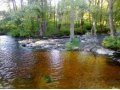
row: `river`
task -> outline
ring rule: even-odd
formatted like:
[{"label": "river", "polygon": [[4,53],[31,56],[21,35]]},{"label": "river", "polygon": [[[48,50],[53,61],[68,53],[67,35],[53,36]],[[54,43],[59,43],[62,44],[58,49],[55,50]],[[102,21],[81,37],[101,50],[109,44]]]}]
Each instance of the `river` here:
[{"label": "river", "polygon": [[80,88],[84,89],[91,88],[97,89],[95,88],[120,88],[120,65],[108,57],[106,56],[93,54],[93,53],[84,52],[76,51],[61,51],[57,50],[45,51],[34,51],[20,47],[16,39],[12,37],[3,35],[4,36],[0,36],[0,88],[12,88],[19,89],[17,88],[24,89],[33,89],[44,88],[48,89],[51,88],[53,89],[58,88],[62,89],[77,88],[75,89]]}]

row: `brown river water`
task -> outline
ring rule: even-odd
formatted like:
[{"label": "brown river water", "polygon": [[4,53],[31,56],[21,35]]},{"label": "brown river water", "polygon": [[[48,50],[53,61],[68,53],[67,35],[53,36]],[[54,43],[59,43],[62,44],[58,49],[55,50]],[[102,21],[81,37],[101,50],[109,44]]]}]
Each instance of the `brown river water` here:
[{"label": "brown river water", "polygon": [[93,89],[100,88],[120,88],[120,65],[116,62],[106,56],[93,54],[92,53],[76,51],[61,51],[57,50],[45,51],[34,51],[20,47],[16,39],[9,36],[0,36],[0,88],[21,88],[27,89],[31,88],[37,89],[35,88],[56,89],[56,88],[63,89],[70,89],[76,88],[74,89],[80,88],[85,89],[90,88],[88,89],[95,88]]}]

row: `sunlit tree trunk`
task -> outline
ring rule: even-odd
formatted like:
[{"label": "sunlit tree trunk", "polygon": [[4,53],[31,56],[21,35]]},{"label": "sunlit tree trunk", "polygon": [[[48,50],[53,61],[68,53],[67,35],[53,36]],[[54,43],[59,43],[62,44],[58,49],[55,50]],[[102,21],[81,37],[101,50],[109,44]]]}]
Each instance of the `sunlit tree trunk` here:
[{"label": "sunlit tree trunk", "polygon": [[70,40],[74,39],[74,0],[71,0],[71,9],[70,22]]},{"label": "sunlit tree trunk", "polygon": [[57,8],[57,20],[58,18],[57,25],[57,30],[59,34],[61,27],[62,16],[62,13],[60,5],[58,3]]},{"label": "sunlit tree trunk", "polygon": [[[94,11],[96,12],[92,12],[92,25],[91,34],[95,36],[98,35],[96,33],[97,31],[96,26],[97,20],[98,16],[97,18],[98,11]],[[99,0],[97,1],[98,0],[93,0],[92,4],[93,2],[93,7],[96,6],[100,5],[99,4]]]},{"label": "sunlit tree trunk", "polygon": [[92,18],[92,25],[91,34],[95,36],[96,36],[96,30],[97,32],[96,26],[96,22],[94,18]]},{"label": "sunlit tree trunk", "polygon": [[109,0],[109,23],[111,32],[111,36],[114,37],[115,37],[115,33],[116,33],[113,23],[113,0]]}]

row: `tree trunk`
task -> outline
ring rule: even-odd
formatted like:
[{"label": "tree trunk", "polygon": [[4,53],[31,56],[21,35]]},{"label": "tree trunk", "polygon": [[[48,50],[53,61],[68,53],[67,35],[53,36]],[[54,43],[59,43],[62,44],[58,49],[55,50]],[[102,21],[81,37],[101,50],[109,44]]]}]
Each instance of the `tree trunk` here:
[{"label": "tree trunk", "polygon": [[23,7],[23,0],[21,0],[20,5],[21,3],[21,10]]},{"label": "tree trunk", "polygon": [[92,20],[92,25],[91,34],[95,36],[96,36],[96,30],[97,32],[96,26],[96,22],[94,18],[92,18],[93,22]]},{"label": "tree trunk", "polygon": [[10,0],[7,1],[9,10],[11,12],[12,9],[11,8]]},{"label": "tree trunk", "polygon": [[42,24],[41,26],[41,21],[40,16],[37,16],[37,21],[38,25],[39,35],[41,38],[43,35],[43,33],[41,29]]},{"label": "tree trunk", "polygon": [[103,0],[101,0],[100,5],[101,10],[100,21],[100,27],[102,31],[103,29],[103,10],[102,12],[103,6]]},{"label": "tree trunk", "polygon": [[32,0],[28,0],[28,5],[30,5],[34,2]]},{"label": "tree trunk", "polygon": [[[46,12],[42,12],[41,18],[41,22],[39,19],[39,29],[40,35],[39,33],[40,37],[43,37],[43,35],[47,28],[47,24],[46,17],[47,19],[46,14],[47,5],[46,7],[47,1],[45,0],[41,0],[41,3],[42,11],[46,10],[44,11]],[[40,17],[39,16],[39,18],[40,18]]]},{"label": "tree trunk", "polygon": [[14,0],[12,0],[13,8],[15,12],[17,9],[16,1]]},{"label": "tree trunk", "polygon": [[80,26],[81,24],[80,28],[81,26],[81,31],[83,34],[84,30],[84,24],[83,13],[81,16],[81,21]]},{"label": "tree trunk", "polygon": [[109,0],[109,22],[111,34],[112,37],[115,37],[115,33],[116,33],[113,23],[113,10],[112,12],[113,8],[113,0]]},{"label": "tree trunk", "polygon": [[74,38],[74,0],[71,0],[71,9],[70,22],[70,40],[73,40]]},{"label": "tree trunk", "polygon": [[35,34],[35,30],[34,29],[35,27],[34,22],[34,18],[33,17],[29,18],[31,19],[31,32]]},{"label": "tree trunk", "polygon": [[92,25],[91,14],[90,7],[91,9],[91,1],[89,0],[89,22],[91,27]]}]

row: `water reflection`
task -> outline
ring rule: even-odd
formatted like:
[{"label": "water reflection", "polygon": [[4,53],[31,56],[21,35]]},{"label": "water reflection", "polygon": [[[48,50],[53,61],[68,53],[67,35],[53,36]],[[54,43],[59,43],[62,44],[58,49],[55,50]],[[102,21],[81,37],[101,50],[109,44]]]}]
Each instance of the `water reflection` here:
[{"label": "water reflection", "polygon": [[[34,62],[32,61],[34,60],[32,56],[32,53],[29,51],[24,50],[21,48],[19,46],[15,39],[9,36],[0,36],[0,78],[1,88],[22,88],[27,87],[27,88],[31,87],[30,85],[28,86],[26,85],[29,84],[31,83],[27,81],[27,84],[26,83],[25,85],[26,79],[24,79],[24,82],[22,78],[24,78],[30,76],[31,69],[30,71],[29,69]],[[22,80],[23,82],[21,83]],[[19,81],[18,79],[19,77]],[[17,85],[16,83],[17,81]],[[31,86],[33,87],[33,85]]]},{"label": "water reflection", "polygon": [[[76,51],[72,52],[66,51],[53,51],[49,52],[38,52],[35,54],[43,59],[44,54],[45,55],[43,63],[40,58],[38,59],[36,59],[40,62],[34,67],[38,69],[38,71],[41,71],[40,74],[37,72],[36,71],[37,75],[35,76],[36,80],[35,78],[36,82],[40,85],[35,86],[38,88],[114,88],[112,87],[120,88],[120,81],[119,83],[120,75],[120,67],[116,65],[117,66],[112,66],[106,62],[109,59],[104,56],[97,56],[93,54],[84,52],[80,52],[82,53]],[[42,81],[40,80],[44,78],[43,77],[41,74],[45,73],[43,72],[47,72],[47,76],[48,74],[53,80],[54,81],[50,83],[46,83],[44,80]],[[43,83],[42,83],[43,81],[45,82]]]},{"label": "water reflection", "polygon": [[21,48],[18,44],[16,39],[13,38],[8,36],[0,36],[0,84],[1,88],[51,88],[120,88],[120,66],[115,62],[114,62],[109,58],[104,56],[92,54],[93,53],[74,51],[60,51],[56,50],[48,51],[32,51]]}]

